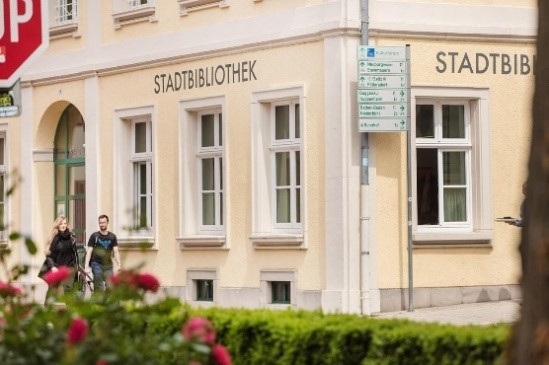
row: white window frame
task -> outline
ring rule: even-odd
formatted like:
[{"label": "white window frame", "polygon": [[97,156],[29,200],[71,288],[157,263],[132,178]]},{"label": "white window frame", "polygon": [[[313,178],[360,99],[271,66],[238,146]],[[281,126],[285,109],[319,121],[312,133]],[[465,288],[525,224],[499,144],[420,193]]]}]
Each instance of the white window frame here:
[{"label": "white window frame", "polygon": [[[301,217],[297,218],[297,201],[296,194],[297,190],[301,190],[301,185],[297,185],[296,178],[296,156],[297,152],[301,153],[302,149],[301,138],[295,138],[295,109],[299,102],[292,99],[283,101],[273,102],[270,107],[270,121],[275,121],[276,115],[276,107],[281,106],[289,106],[289,129],[290,135],[288,139],[280,140],[275,139],[275,131],[276,123],[270,123],[270,133],[271,143],[270,148],[271,180],[270,184],[273,204],[272,207],[272,216],[274,219],[273,225],[275,230],[295,232],[301,228]],[[276,185],[276,154],[285,152],[290,154],[290,184],[285,188],[290,190],[290,222],[281,223],[277,221],[277,198],[277,191],[281,189]]]},{"label": "white window frame", "polygon": [[[305,92],[303,85],[281,89],[255,92],[252,95],[252,228],[250,239],[256,248],[266,248],[279,247],[303,249],[306,245],[305,234],[307,211],[306,143]],[[274,139],[273,114],[274,106],[282,103],[299,103],[300,133],[300,142],[293,141],[285,146],[295,150],[300,149],[300,190],[301,223],[281,224],[276,224],[275,191],[275,171],[273,153],[286,142],[281,142],[280,146],[272,143]]]},{"label": "white window frame", "polygon": [[9,184],[8,174],[9,162],[8,157],[7,134],[7,125],[2,124],[0,127],[0,139],[3,140],[3,161],[0,161],[0,175],[4,181],[4,190],[1,192],[4,200],[0,202],[3,206],[4,213],[3,220],[1,223],[3,229],[0,229],[0,248],[4,248],[8,246],[8,221],[9,205],[7,193]]},{"label": "white window frame", "polygon": [[[227,128],[228,123],[224,96],[217,96],[213,97],[180,101],[179,111],[180,119],[179,125],[180,129],[180,161],[179,176],[180,198],[180,235],[177,239],[182,249],[208,247],[226,248],[227,236],[226,228],[229,224],[230,217],[227,213],[230,208],[230,201],[228,192],[228,165],[226,156],[228,155]],[[202,202],[201,191],[202,167],[201,163],[203,157],[216,157],[223,160],[223,168],[218,177],[223,181],[222,201],[216,202],[223,205],[223,224],[213,225],[202,225]],[[222,145],[208,148],[200,148],[201,134],[200,124],[202,115],[212,113],[221,114],[222,132]],[[218,134],[216,129],[216,139]]]},{"label": "white window frame", "polygon": [[[49,7],[50,28],[49,32],[51,38],[56,38],[68,36],[80,36],[77,34],[79,19],[79,0],[49,0]],[[73,6],[69,13],[68,6]]]},{"label": "white window frame", "polygon": [[[222,134],[224,129],[222,125],[223,121],[222,113],[220,107],[215,109],[199,111],[197,117],[198,117],[197,136],[197,150],[196,155],[197,159],[196,170],[196,175],[199,179],[198,186],[199,218],[199,232],[206,234],[216,234],[223,231],[224,212],[221,208],[223,204],[222,198],[224,194],[223,188],[221,186],[222,182],[225,183],[223,179],[223,144],[220,144],[219,137],[219,128],[222,128]],[[203,190],[203,168],[202,161],[205,159],[214,159],[214,186],[213,190],[208,192],[214,194],[215,210],[215,223],[212,225],[205,225],[202,218],[204,209],[202,195],[207,192]],[[208,147],[202,147],[200,142],[202,137],[202,117],[208,115],[214,115],[214,146]],[[220,137],[223,141],[223,136]]]},{"label": "white window frame", "polygon": [[[153,162],[152,123],[149,116],[135,118],[127,123],[131,123],[131,142],[132,144],[129,159],[132,166],[133,181],[132,188],[133,199],[135,208],[133,210],[134,218],[132,219],[134,228],[140,231],[148,231],[152,230],[153,222]],[[145,152],[136,152],[135,140],[136,132],[136,125],[145,123]],[[146,203],[145,210],[147,228],[138,227],[138,221],[140,218],[141,204],[143,197]],[[145,165],[145,188],[142,193],[141,176],[141,167]]]},{"label": "white window frame", "polygon": [[[426,87],[413,87],[411,91],[412,111],[411,137],[412,141],[412,206],[413,210],[412,225],[412,237],[415,247],[420,247],[468,245],[490,245],[493,237],[493,221],[491,207],[491,166],[490,102],[490,94],[488,89],[482,88],[436,87],[424,86]],[[418,147],[436,147],[451,151],[457,150],[468,151],[466,162],[469,166],[466,178],[470,188],[467,201],[467,209],[468,221],[461,223],[444,223],[437,226],[418,226],[417,199],[417,167],[416,152]],[[446,139],[444,144],[438,139],[416,139],[416,104],[466,104],[466,121],[465,131],[466,135],[464,139]],[[439,193],[439,206],[441,206],[442,194]],[[442,172],[439,166],[439,179],[442,179]]]},{"label": "white window frame", "polygon": [[156,13],[156,0],[149,0],[144,4],[140,4],[140,0],[113,0],[113,8],[112,15],[114,23],[114,27],[117,29],[124,25],[145,21],[153,22],[157,22]]},{"label": "white window frame", "polygon": [[[115,110],[114,117],[114,146],[113,150],[115,163],[114,174],[115,219],[113,219],[113,230],[117,232],[118,243],[122,246],[130,246],[154,245],[156,219],[155,178],[156,174],[154,157],[155,153],[155,111],[153,105],[135,108]],[[137,196],[138,192],[136,166],[144,162],[150,170],[147,174],[147,198],[149,202],[148,213],[150,226],[146,229],[128,228],[136,226],[135,210],[139,208]],[[147,122],[147,133],[151,133],[147,140],[147,151],[143,153],[135,153],[135,128],[136,122]]]},{"label": "white window frame", "polygon": [[229,0],[177,0],[179,6],[179,10],[180,16],[186,16],[190,12],[204,9],[214,7],[224,8],[229,6]]},{"label": "white window frame", "polygon": [[[436,230],[440,228],[457,228],[472,231],[471,216],[472,211],[471,206],[472,202],[471,191],[471,151],[472,147],[470,137],[470,100],[466,99],[428,99],[418,98],[415,105],[433,105],[434,109],[434,134],[433,138],[422,138],[416,137],[415,143],[416,149],[416,162],[417,160],[417,150],[422,148],[429,149],[433,149],[437,151],[437,167],[439,180],[438,187],[438,215],[439,225],[418,225],[418,230],[422,230],[426,232],[430,230]],[[444,196],[443,175],[443,158],[442,156],[444,152],[461,152],[465,153],[466,187],[466,221],[462,222],[444,222],[444,204],[443,200]],[[464,138],[460,139],[450,139],[442,137],[442,105],[462,105],[464,108]]]}]

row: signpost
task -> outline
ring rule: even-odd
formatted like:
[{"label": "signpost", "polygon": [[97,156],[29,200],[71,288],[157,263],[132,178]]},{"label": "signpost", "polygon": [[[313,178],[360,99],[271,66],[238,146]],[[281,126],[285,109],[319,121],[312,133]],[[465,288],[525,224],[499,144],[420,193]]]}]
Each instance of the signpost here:
[{"label": "signpost", "polygon": [[5,89],[10,88],[14,85],[28,66],[47,48],[49,40],[48,13],[48,0],[3,0],[0,4],[0,87]]},{"label": "signpost", "polygon": [[379,46],[359,46],[358,53],[358,89],[357,93],[359,126],[359,132],[404,132],[409,130],[410,110],[410,91],[409,51],[407,47]]},{"label": "signpost", "polygon": [[360,45],[358,49],[358,80],[357,84],[358,118],[359,132],[407,132],[407,166],[408,248],[408,310],[413,311],[413,266],[412,233],[412,199],[411,164],[410,97],[410,51],[409,46],[374,46]]}]

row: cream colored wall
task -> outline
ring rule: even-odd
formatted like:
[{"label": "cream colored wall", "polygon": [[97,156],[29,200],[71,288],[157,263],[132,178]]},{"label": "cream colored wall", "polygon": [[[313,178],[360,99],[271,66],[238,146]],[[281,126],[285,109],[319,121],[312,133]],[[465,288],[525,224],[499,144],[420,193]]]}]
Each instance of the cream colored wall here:
[{"label": "cream colored wall", "polygon": [[[113,212],[113,144],[113,110],[154,104],[156,117],[155,130],[155,146],[156,235],[157,251],[141,252],[123,252],[125,265],[135,265],[146,260],[146,269],[158,275],[163,285],[185,285],[187,268],[219,268],[220,285],[224,287],[259,287],[259,269],[278,268],[298,269],[298,287],[305,290],[322,289],[324,268],[323,239],[324,214],[322,200],[317,197],[324,197],[323,158],[324,129],[323,124],[323,83],[322,42],[316,42],[211,58],[109,76],[100,78],[101,128],[103,133],[100,157],[103,177],[100,206],[107,212]],[[307,203],[308,250],[255,250],[248,238],[251,233],[251,97],[253,92],[302,85],[306,91],[305,127],[307,192],[310,198]],[[221,95],[226,98],[227,115],[223,117],[227,130],[226,155],[228,206],[228,250],[181,250],[175,238],[179,236],[179,187],[178,183],[179,123],[178,107],[180,101]],[[158,94],[154,93],[154,76],[159,74],[257,59],[254,71],[258,80],[247,82]],[[318,62],[307,62],[313,58]]]},{"label": "cream colored wall", "polygon": [[145,34],[151,36],[178,30],[212,26],[212,24],[219,24],[219,31],[223,32],[222,24],[267,13],[307,6],[322,4],[327,0],[303,0],[281,1],[264,0],[260,1],[246,0],[227,0],[228,6],[224,7],[217,6],[200,10],[192,11],[182,17],[179,12],[179,7],[176,1],[157,0],[155,8],[156,18],[162,20],[151,23],[146,21],[125,25],[117,29],[113,26],[112,9],[112,1],[108,1],[108,6],[103,7],[102,22],[103,40],[105,44],[135,39]]},{"label": "cream colored wall", "polygon": [[[85,49],[88,35],[87,30],[88,30],[87,13],[88,0],[78,0],[78,29],[75,35],[72,34],[58,38],[50,39],[48,47],[45,52],[45,55],[61,53],[67,53],[72,51]],[[94,1],[98,0],[91,0]]]},{"label": "cream colored wall", "polygon": [[[537,0],[445,0],[444,3],[466,5],[494,6],[498,7],[503,6],[526,7],[537,8]],[[421,2],[426,3],[442,3],[438,0],[421,0]],[[414,0],[394,0],[401,2],[418,2],[420,1]]]},{"label": "cream colored wall", "polygon": [[[404,40],[379,40],[378,45],[411,44],[412,87],[423,85],[482,87],[490,89],[491,159],[493,217],[509,215],[517,216],[522,198],[521,187],[526,175],[530,140],[531,106],[533,75],[473,74],[466,72],[459,74],[437,73],[436,53],[440,51],[466,52],[473,57],[475,52],[490,53],[527,54],[531,58],[535,51],[534,44],[473,42],[437,41],[408,39]],[[389,134],[374,134],[376,152],[377,220],[379,283],[380,288],[408,287],[406,211],[406,147],[405,134]],[[424,287],[490,285],[518,283],[520,273],[518,247],[521,229],[501,223],[494,223],[494,235],[491,248],[443,248],[414,250],[414,287]]]}]

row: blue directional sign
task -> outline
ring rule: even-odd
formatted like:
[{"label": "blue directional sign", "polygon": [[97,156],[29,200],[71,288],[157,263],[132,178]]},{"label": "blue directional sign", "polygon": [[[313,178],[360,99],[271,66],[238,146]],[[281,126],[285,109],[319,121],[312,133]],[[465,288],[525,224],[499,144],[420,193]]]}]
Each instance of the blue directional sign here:
[{"label": "blue directional sign", "polygon": [[409,130],[410,110],[410,90],[409,53],[406,46],[358,46],[358,68],[357,93],[359,128],[359,132],[382,132],[405,131]]}]

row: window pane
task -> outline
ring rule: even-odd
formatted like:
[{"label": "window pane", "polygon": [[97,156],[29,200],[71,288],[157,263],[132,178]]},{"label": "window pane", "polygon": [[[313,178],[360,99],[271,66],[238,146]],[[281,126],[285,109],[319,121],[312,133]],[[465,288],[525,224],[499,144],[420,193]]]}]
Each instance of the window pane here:
[{"label": "window pane", "polygon": [[445,222],[463,222],[467,221],[466,210],[466,188],[444,188],[444,218]]},{"label": "window pane", "polygon": [[465,132],[464,109],[464,105],[442,105],[443,121],[443,138],[465,138]]},{"label": "window pane", "polygon": [[462,185],[466,184],[465,158],[466,156],[465,152],[443,152],[443,163],[444,185]]},{"label": "window pane", "polygon": [[209,158],[207,159],[202,159],[202,190],[214,190],[214,173],[215,175],[214,168],[214,160],[213,158]]},{"label": "window pane", "polygon": [[223,193],[221,193],[219,194],[220,198],[219,204],[220,206],[220,225],[222,225],[224,224],[223,217],[224,212],[223,201]]},{"label": "window pane", "polygon": [[297,188],[296,191],[296,219],[297,223],[301,223],[301,219],[300,204],[301,203],[300,196],[300,188]]},{"label": "window pane", "polygon": [[418,225],[434,225],[439,224],[438,189],[437,149],[417,149],[417,197],[417,205]]},{"label": "window pane", "polygon": [[275,106],[275,140],[284,139],[290,139],[289,132],[290,123],[289,118],[289,105],[284,105],[280,106]]},{"label": "window pane", "polygon": [[4,165],[5,163],[4,157],[5,145],[5,140],[4,138],[0,138],[0,165]]},{"label": "window pane", "polygon": [[296,151],[295,155],[296,161],[296,185],[300,186],[300,151]]},{"label": "window pane", "polygon": [[147,152],[146,145],[146,122],[140,122],[135,124],[135,153],[140,153]]},{"label": "window pane", "polygon": [[272,303],[280,303],[289,304],[290,302],[290,282],[271,282],[272,299]]},{"label": "window pane", "polygon": [[147,168],[146,163],[140,163],[139,166],[139,193],[142,194],[147,194]]},{"label": "window pane", "polygon": [[66,173],[65,175],[66,168],[65,170],[66,165],[55,165],[55,195],[61,196],[66,194]]},{"label": "window pane", "polygon": [[416,137],[421,138],[434,138],[434,105],[416,105]]},{"label": "window pane", "polygon": [[218,141],[219,139],[219,146],[221,146],[223,145],[222,130],[222,125],[223,127],[222,120],[222,115],[220,112],[218,115],[219,122],[218,125],[219,136]]},{"label": "window pane", "polygon": [[201,120],[202,118],[201,128],[202,126],[201,133],[201,146],[204,147],[215,146],[214,121],[214,114],[209,114],[207,115],[202,115]]},{"label": "window pane", "polygon": [[290,223],[290,189],[276,189],[277,207],[277,223]]},{"label": "window pane", "polygon": [[147,216],[147,199],[145,196],[141,196],[143,197],[140,197],[140,202],[139,207],[140,205],[139,216],[139,223],[138,227],[141,228],[146,228],[148,227]]},{"label": "window pane", "polygon": [[196,280],[197,297],[196,300],[201,301],[213,301],[213,280]]},{"label": "window pane", "polygon": [[[4,203],[5,201],[5,190],[4,183],[5,176],[4,174],[0,174],[0,203]],[[0,220],[0,223],[4,222],[2,221],[4,220]]]},{"label": "window pane", "polygon": [[275,154],[276,158],[276,186],[290,186],[290,152],[279,152]]},{"label": "window pane", "polygon": [[300,106],[301,105],[297,104],[295,106],[295,138],[300,138],[300,113],[299,115]]},{"label": "window pane", "polygon": [[202,225],[215,225],[215,195],[212,191],[212,193],[202,193]]},{"label": "window pane", "polygon": [[219,158],[219,169],[220,173],[219,174],[220,188],[222,191],[223,187],[223,158]]}]

